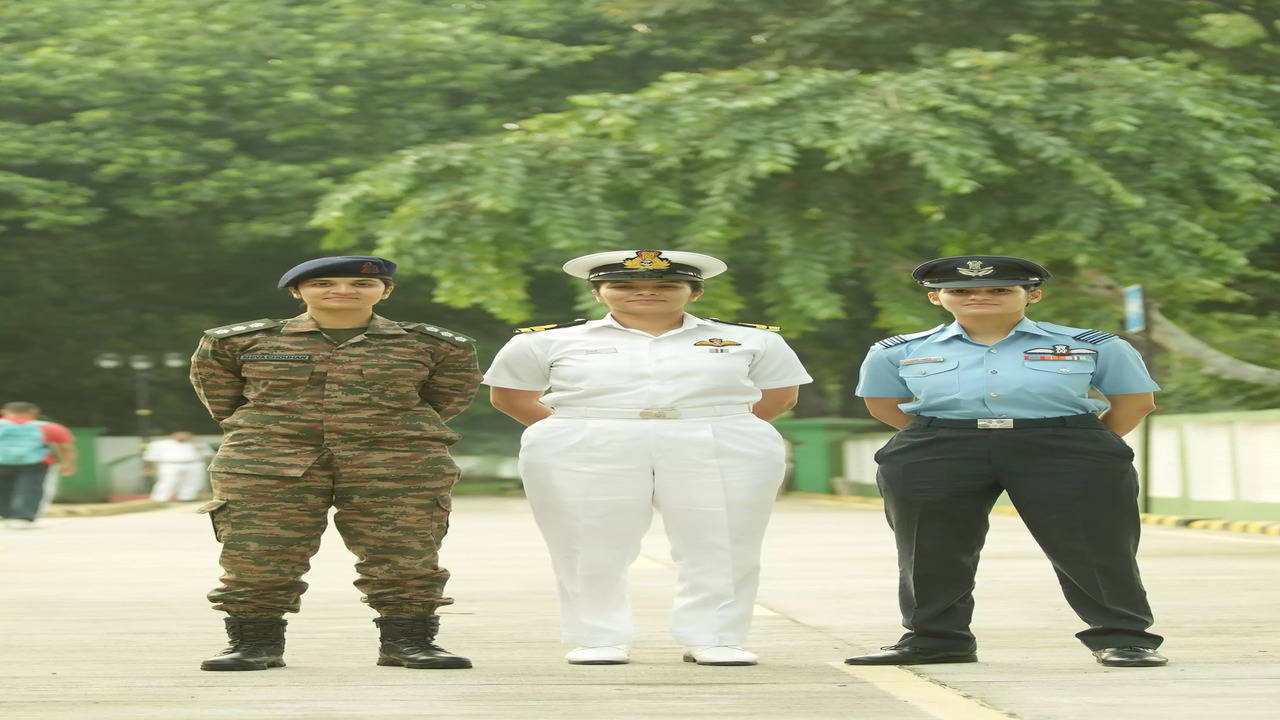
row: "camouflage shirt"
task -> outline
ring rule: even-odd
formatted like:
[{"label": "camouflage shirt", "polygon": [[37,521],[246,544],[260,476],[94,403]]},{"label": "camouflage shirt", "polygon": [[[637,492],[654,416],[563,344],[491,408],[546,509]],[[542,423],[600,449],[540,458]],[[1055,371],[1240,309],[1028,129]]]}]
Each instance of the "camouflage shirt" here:
[{"label": "camouflage shirt", "polygon": [[438,457],[458,436],[445,423],[465,409],[476,393],[480,376],[471,339],[431,324],[393,321],[374,315],[366,331],[339,345],[327,338],[306,313],[288,320],[260,320],[206,330],[191,361],[191,381],[199,397],[226,434],[210,470],[271,475],[300,476],[327,448],[342,466],[368,474],[407,474],[432,467],[431,457]]}]

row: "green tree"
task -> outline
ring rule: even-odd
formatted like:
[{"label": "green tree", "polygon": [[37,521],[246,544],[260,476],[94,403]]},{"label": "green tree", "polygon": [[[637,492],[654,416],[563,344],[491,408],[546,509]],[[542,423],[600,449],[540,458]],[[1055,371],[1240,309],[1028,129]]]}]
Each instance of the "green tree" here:
[{"label": "green tree", "polygon": [[[201,329],[242,318],[293,313],[292,302],[271,306],[269,291],[282,268],[320,253],[320,232],[305,226],[317,200],[345,177],[406,146],[457,139],[498,130],[504,122],[563,107],[565,94],[641,87],[666,69],[687,67],[685,55],[657,56],[628,24],[583,9],[583,4],[534,0],[454,3],[257,0],[49,0],[0,4],[0,262],[14,271],[3,288],[5,306],[28,309],[0,314],[2,396],[37,400],[61,420],[131,429],[132,401],[128,378],[107,379],[89,365],[96,352],[153,352],[190,349]],[[167,377],[158,389],[157,423],[210,426],[181,377]],[[404,293],[396,297],[402,317],[429,317],[476,332],[506,332],[483,313],[460,313]]]},{"label": "green tree", "polygon": [[[928,67],[871,74],[803,68],[669,75],[637,93],[577,96],[574,111],[530,118],[504,136],[416,147],[360,175],[321,204],[315,223],[330,228],[334,243],[371,240],[437,277],[436,299],[455,306],[479,306],[516,321],[530,316],[525,268],[550,266],[573,254],[611,247],[668,244],[729,257],[737,271],[708,298],[719,312],[733,313],[745,304],[798,332],[811,332],[800,344],[827,346],[839,322],[870,320],[846,292],[851,282],[873,289],[881,328],[928,327],[938,317],[900,277],[922,257],[977,251],[1026,255],[1042,260],[1068,279],[1079,269],[1105,268],[1107,276],[1145,284],[1171,315],[1200,303],[1245,299],[1239,281],[1271,276],[1250,262],[1250,254],[1274,243],[1280,128],[1271,118],[1275,89],[1252,77],[1156,59],[1045,58],[1037,54],[957,50]],[[1067,304],[1073,321],[1114,328],[1114,309],[1078,293],[1054,293],[1044,312],[1061,318]],[[830,406],[847,391],[842,367],[819,368]]]}]

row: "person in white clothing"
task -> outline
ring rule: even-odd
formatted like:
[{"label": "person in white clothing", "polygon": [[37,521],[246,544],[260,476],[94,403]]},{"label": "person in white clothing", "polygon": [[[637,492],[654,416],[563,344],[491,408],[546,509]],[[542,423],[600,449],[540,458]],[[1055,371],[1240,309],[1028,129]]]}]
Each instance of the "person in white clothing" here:
[{"label": "person in white clothing", "polygon": [[529,427],[522,434],[519,467],[533,513],[550,551],[561,604],[562,641],[577,647],[565,656],[571,664],[620,664],[628,662],[632,630],[626,571],[638,555],[655,506],[661,511],[679,575],[671,619],[672,634],[686,648],[683,660],[706,665],[753,665],[758,657],[744,648],[758,586],[761,544],[785,467],[785,444],[769,421],[795,405],[799,385],[813,381],[776,328],[703,319],[684,312],[703,292],[703,280],[726,270],[724,262],[698,253],[658,250],[630,250],[591,254],[568,261],[563,270],[590,281],[594,297],[610,311],[599,320],[523,328],[498,353],[484,377],[494,407]]},{"label": "person in white clothing", "polygon": [[173,432],[168,438],[154,441],[148,444],[142,458],[156,479],[150,494],[150,499],[163,502],[169,501],[176,495],[179,501],[194,501],[205,483],[206,468],[213,453],[205,444],[195,439],[191,432]]}]

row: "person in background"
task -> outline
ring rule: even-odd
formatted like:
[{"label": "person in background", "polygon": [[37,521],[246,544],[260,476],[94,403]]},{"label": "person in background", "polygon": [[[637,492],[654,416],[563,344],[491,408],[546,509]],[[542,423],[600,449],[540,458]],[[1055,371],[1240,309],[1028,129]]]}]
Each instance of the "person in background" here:
[{"label": "person in background", "polygon": [[150,500],[165,502],[174,499],[175,492],[177,501],[188,501],[195,500],[206,479],[206,466],[213,453],[207,445],[195,439],[192,433],[178,430],[165,438],[149,442],[142,458],[147,465],[147,472],[156,478],[150,494]]},{"label": "person in background", "polygon": [[562,641],[579,646],[565,656],[570,665],[626,664],[633,630],[628,599],[627,568],[636,560],[655,505],[660,509],[678,571],[678,588],[671,616],[672,634],[685,648],[683,660],[704,665],[754,665],[758,656],[744,648],[758,586],[762,540],[784,472],[785,442],[769,422],[795,405],[799,385],[813,381],[775,327],[701,319],[684,310],[703,294],[703,280],[726,270],[723,261],[698,253],[658,250],[593,253],[565,263],[566,273],[588,280],[597,301],[607,306],[610,313],[598,320],[525,328],[499,351],[485,376],[493,406],[528,427],[521,438],[520,469],[532,510],[550,551],[560,597]]},{"label": "person in background", "polygon": [[62,477],[77,473],[77,455],[73,436],[67,428],[57,423],[38,420],[40,408],[31,402],[11,401],[0,407],[0,512],[9,527],[24,529],[36,527],[36,517],[42,505],[46,478],[51,464],[56,464]]},{"label": "person in background", "polygon": [[209,514],[221,547],[222,584],[208,594],[214,608],[225,612],[230,647],[200,664],[203,670],[259,670],[283,666],[285,612],[298,612],[310,558],[316,553],[333,507],[334,523],[349,550],[356,555],[357,587],[379,616],[373,620],[380,630],[378,665],[428,669],[470,668],[471,662],[434,644],[440,626],[437,608],[454,602],[442,593],[450,573],[438,565],[438,551],[448,527],[452,488],[460,473],[447,448],[459,437],[446,423],[468,407],[481,380],[472,339],[430,323],[393,321],[373,313],[373,307],[392,295],[395,262],[375,256],[339,256],[310,260],[285,271],[277,286],[303,302],[307,312],[287,320],[262,319],[211,329],[204,334],[192,359],[191,379],[198,396],[226,433],[210,468],[214,499],[200,510]]},{"label": "person in background", "polygon": [[[1140,530],[1133,452],[1122,438],[1154,409],[1153,392],[1158,388],[1135,349],[1111,333],[1028,319],[1027,307],[1040,301],[1048,271],[1030,260],[1001,256],[974,255],[934,259],[916,267],[911,276],[928,290],[928,301],[952,314],[954,321],[922,332],[894,336],[874,344],[863,362],[856,394],[863,397],[872,416],[900,430],[874,456],[879,466],[877,479],[898,551],[900,608],[907,633],[883,652],[846,658],[850,665],[899,665],[976,662],[976,640],[970,629],[976,572],[994,502],[1004,491],[1053,566],[1068,604],[1089,627],[1076,635],[1102,665],[1117,667],[1161,666],[1168,662],[1157,650],[1163,639],[1147,630],[1154,621],[1136,561]],[[1107,399],[1089,397],[1093,387]]]}]

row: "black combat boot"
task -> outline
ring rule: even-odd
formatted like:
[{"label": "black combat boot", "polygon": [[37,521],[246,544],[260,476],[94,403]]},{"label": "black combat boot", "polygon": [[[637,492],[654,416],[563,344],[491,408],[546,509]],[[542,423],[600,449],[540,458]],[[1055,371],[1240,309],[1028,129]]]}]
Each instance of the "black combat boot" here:
[{"label": "black combat boot", "polygon": [[379,627],[381,644],[377,664],[383,666],[400,666],[416,669],[445,669],[472,668],[470,659],[452,654],[433,643],[439,629],[439,616],[432,614],[426,615],[402,616],[391,615],[375,618],[374,622]]},{"label": "black combat boot", "polygon": [[200,663],[202,670],[219,671],[263,670],[274,667],[285,667],[282,658],[286,620],[275,618],[261,618],[227,617],[224,624],[231,644],[219,654]]}]

